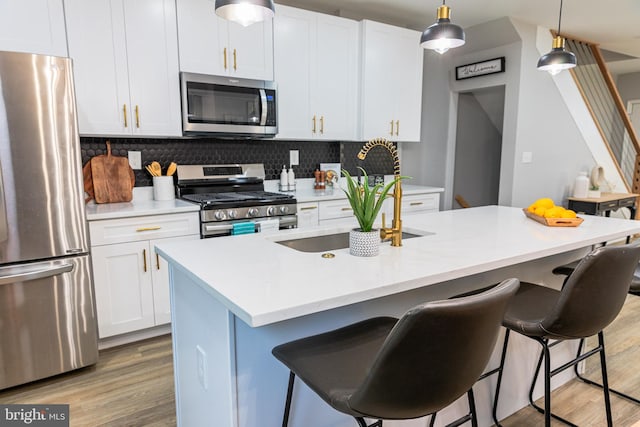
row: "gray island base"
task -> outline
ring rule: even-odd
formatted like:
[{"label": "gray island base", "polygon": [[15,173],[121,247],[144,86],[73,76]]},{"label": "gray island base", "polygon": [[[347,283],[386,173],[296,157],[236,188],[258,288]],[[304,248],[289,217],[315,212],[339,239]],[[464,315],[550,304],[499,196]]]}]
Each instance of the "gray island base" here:
[{"label": "gray island base", "polygon": [[[259,234],[160,244],[156,247],[170,265],[174,362],[178,426],[276,427],[281,425],[289,371],[270,354],[274,346],[298,338],[326,331],[367,318],[380,315],[400,316],[411,307],[425,301],[440,299],[493,284],[511,276],[559,289],[561,280],[550,273],[554,267],[580,257],[602,242],[622,241],[629,235],[640,232],[640,222],[621,219],[587,216],[579,227],[548,227],[527,218],[519,208],[490,206],[412,216],[403,220],[405,230],[427,235],[403,241],[401,249],[383,245],[377,258],[359,258],[351,256],[348,249],[334,250],[335,258],[325,259],[318,253],[305,253],[280,245],[276,241],[345,231],[339,227],[287,231],[269,235]],[[498,415],[501,419],[527,405],[528,386],[539,351],[537,344],[515,334],[510,343]],[[354,427],[354,420],[333,410],[300,382],[296,382],[290,426]],[[495,389],[495,377],[478,383],[474,388],[480,426],[491,426],[491,404]],[[468,411],[465,396],[438,415],[437,425],[442,425]],[[575,352],[578,342],[566,342],[554,348],[554,360],[569,359]],[[389,427],[426,426],[429,418],[384,424]],[[569,380],[572,373],[568,371],[551,382],[554,388]],[[498,365],[501,340],[495,350],[488,369]],[[536,396],[542,395],[542,386],[537,386]]]}]

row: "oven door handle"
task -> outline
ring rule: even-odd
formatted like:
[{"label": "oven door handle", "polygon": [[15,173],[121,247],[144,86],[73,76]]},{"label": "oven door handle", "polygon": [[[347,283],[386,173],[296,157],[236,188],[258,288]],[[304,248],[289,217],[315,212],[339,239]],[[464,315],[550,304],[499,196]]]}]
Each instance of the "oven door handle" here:
[{"label": "oven door handle", "polygon": [[267,101],[266,90],[264,89],[259,89],[261,104],[262,108],[261,109],[261,115],[260,126],[266,126],[268,107]]},{"label": "oven door handle", "polygon": [[222,225],[206,225],[204,226],[204,230],[208,232],[211,231],[226,231],[234,229],[232,224],[224,224]]}]

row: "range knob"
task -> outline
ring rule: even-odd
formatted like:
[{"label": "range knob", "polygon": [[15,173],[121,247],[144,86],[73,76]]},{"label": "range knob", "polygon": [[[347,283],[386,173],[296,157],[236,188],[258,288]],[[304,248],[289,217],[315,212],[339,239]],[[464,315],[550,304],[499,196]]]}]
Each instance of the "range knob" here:
[{"label": "range knob", "polygon": [[230,219],[235,219],[237,216],[237,211],[235,209],[232,209],[228,210],[227,214]]},{"label": "range knob", "polygon": [[267,216],[272,216],[276,214],[276,210],[275,207],[271,206],[269,206],[266,211]]},{"label": "range knob", "polygon": [[225,212],[219,210],[214,213],[214,217],[215,219],[220,221],[226,219]]},{"label": "range knob", "polygon": [[259,213],[259,209],[255,208],[251,208],[248,210],[248,214],[250,217],[254,217],[258,215]]},{"label": "range knob", "polygon": [[283,205],[284,206],[280,206],[279,210],[281,214],[288,214],[289,212],[289,206]]}]

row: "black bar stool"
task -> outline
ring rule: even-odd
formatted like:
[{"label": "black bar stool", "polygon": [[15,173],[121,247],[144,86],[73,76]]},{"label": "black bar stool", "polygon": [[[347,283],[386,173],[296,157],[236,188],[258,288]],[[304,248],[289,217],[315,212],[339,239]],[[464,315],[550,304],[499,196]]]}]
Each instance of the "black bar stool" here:
[{"label": "black bar stool", "polygon": [[484,369],[494,348],[507,304],[518,288],[518,279],[508,279],[495,288],[481,294],[458,299],[424,303],[408,311],[400,320],[388,317],[373,318],[332,331],[282,344],[273,349],[272,354],[291,370],[283,419],[283,427],[288,425],[294,382],[296,375],[334,409],[355,418],[359,426],[367,427],[364,417],[378,419],[368,427],[382,427],[382,419],[412,419],[432,414],[450,404],[466,393],[470,408],[469,413],[449,425],[458,426],[468,421],[477,426],[473,393],[471,388]]},{"label": "black bar stool", "polygon": [[[596,354],[600,355],[607,423],[608,427],[612,425],[612,419],[607,376],[603,329],[613,321],[623,306],[629,288],[629,284],[640,259],[640,246],[632,245],[602,247],[593,251],[577,264],[574,271],[568,278],[560,291],[526,282],[521,282],[520,288],[510,303],[502,324],[507,328],[498,375],[497,389],[494,401],[494,414],[496,413],[509,335],[511,330],[536,341],[543,347],[541,352],[529,392],[530,405],[545,415],[545,426],[551,426],[551,417],[574,427],[570,422],[552,413],[550,402],[551,392],[550,385],[551,377]],[[599,346],[552,370],[550,362],[550,348],[560,342],[572,339],[581,339],[598,334]],[[533,400],[534,385],[544,360],[544,409],[537,406]]]},{"label": "black bar stool", "polygon": [[[578,260],[573,262],[557,267],[552,270],[553,274],[566,276],[565,282],[575,269],[580,261]],[[636,296],[640,296],[640,263],[636,268],[630,284],[629,293]],[[602,388],[603,385],[595,381],[589,379],[581,375],[576,364],[574,368],[576,376],[585,383]],[[609,387],[610,392],[640,405],[640,399],[634,397]],[[581,339],[578,350],[578,356],[581,354],[586,340]]]}]

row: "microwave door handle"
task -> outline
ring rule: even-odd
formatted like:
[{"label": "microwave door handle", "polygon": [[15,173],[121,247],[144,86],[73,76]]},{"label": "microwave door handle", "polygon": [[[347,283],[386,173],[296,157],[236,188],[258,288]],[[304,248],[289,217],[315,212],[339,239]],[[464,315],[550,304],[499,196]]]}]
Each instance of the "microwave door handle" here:
[{"label": "microwave door handle", "polygon": [[266,125],[267,117],[267,100],[266,93],[265,89],[259,89],[261,104],[262,108],[261,109],[261,118],[260,123],[261,127]]}]

